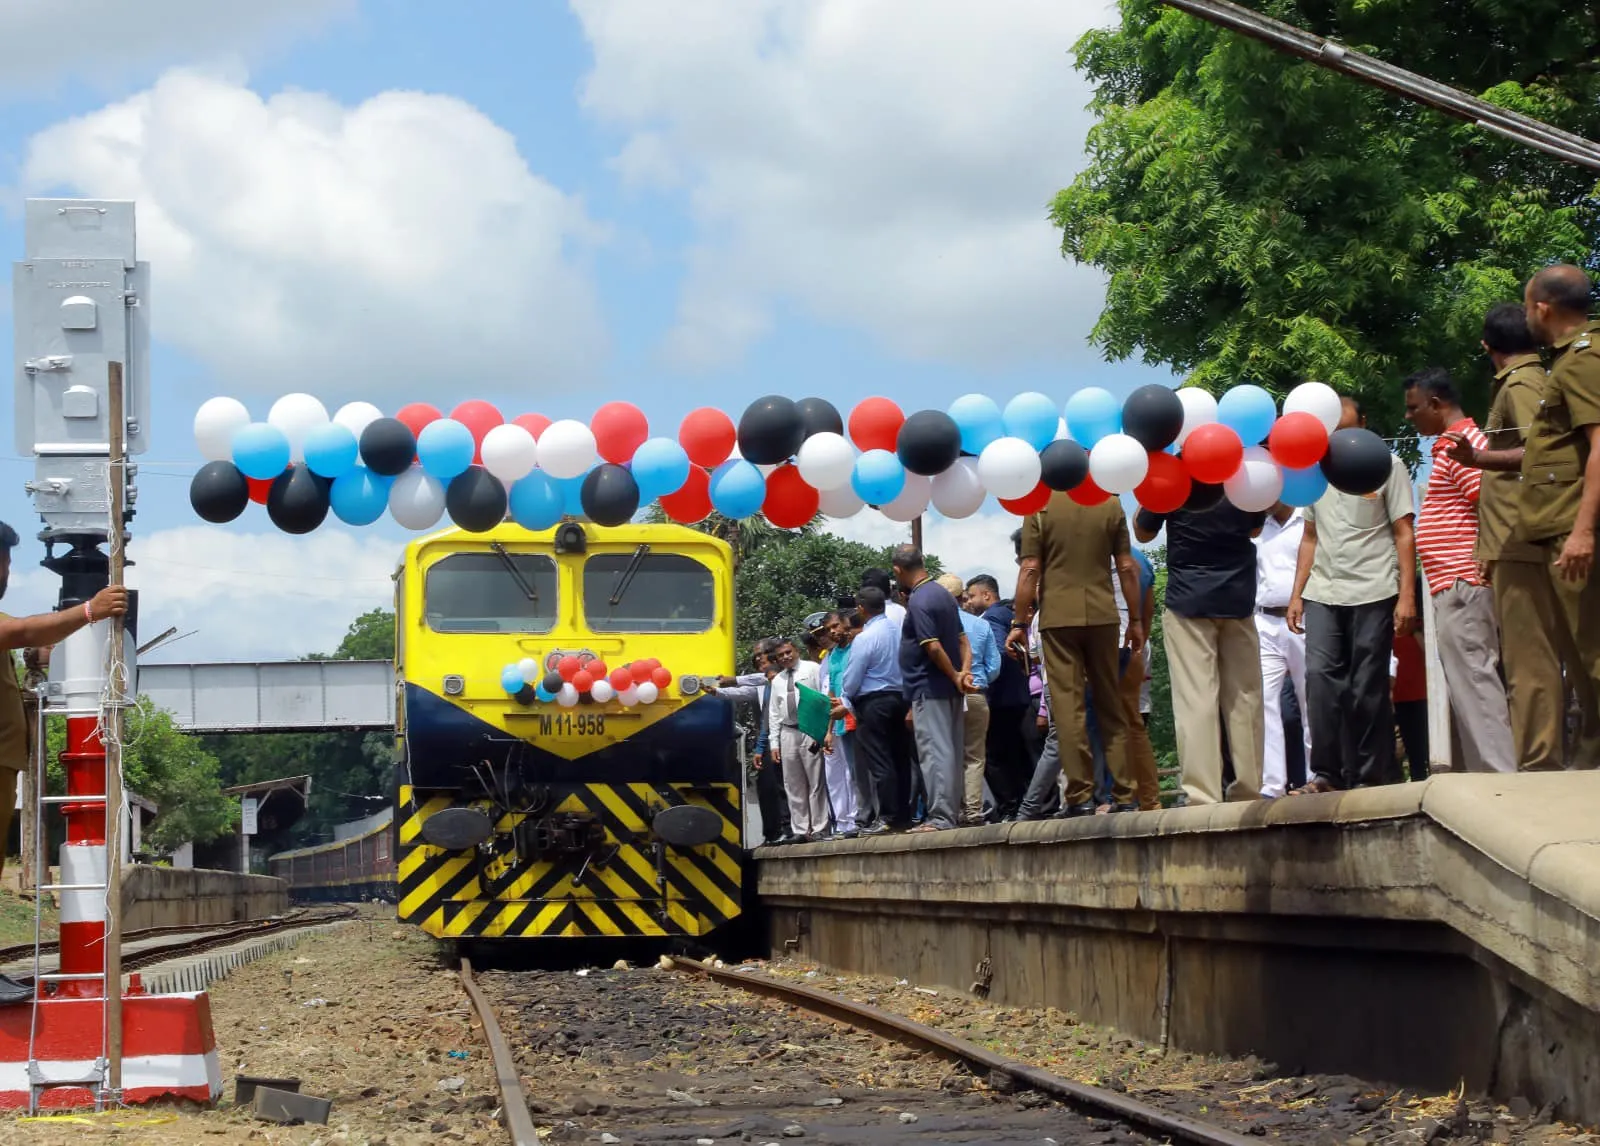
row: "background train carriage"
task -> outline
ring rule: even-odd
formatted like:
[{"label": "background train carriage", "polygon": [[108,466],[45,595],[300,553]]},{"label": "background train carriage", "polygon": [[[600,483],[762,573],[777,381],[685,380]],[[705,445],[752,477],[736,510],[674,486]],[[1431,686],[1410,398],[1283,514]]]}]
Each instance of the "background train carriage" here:
[{"label": "background train carriage", "polygon": [[277,853],[269,857],[269,873],[289,882],[291,896],[297,900],[331,900],[380,899],[391,902],[395,900],[395,857],[393,825],[394,809],[389,807],[363,819],[335,827],[336,840],[328,843]]},{"label": "background train carriage", "polygon": [[[731,550],[716,538],[675,525],[565,525],[535,534],[508,523],[483,534],[451,529],[411,543],[396,579],[397,667],[402,692],[397,717],[397,889],[399,918],[443,938],[702,937],[724,928],[740,914],[744,873],[742,787],[731,704],[700,685],[733,669],[733,576]],[[621,667],[654,659],[671,674],[659,695],[629,707],[603,687],[566,707],[534,691],[564,664],[600,681]]]}]

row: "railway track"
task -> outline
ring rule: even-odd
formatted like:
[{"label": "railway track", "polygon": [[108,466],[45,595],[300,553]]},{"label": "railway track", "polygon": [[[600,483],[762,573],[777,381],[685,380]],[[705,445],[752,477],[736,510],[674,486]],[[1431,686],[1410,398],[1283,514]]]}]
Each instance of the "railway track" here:
[{"label": "railway track", "polygon": [[[1075,1143],[1156,1140],[1203,1146],[1245,1146],[1262,1140],[1011,1060],[953,1035],[815,988],[677,957],[671,971],[492,972],[476,977],[469,961],[462,960],[461,978],[484,1025],[514,1146],[560,1141],[653,1144],[738,1140],[759,1144],[806,1140],[835,1143]],[[537,1095],[528,1096],[521,1079],[538,1078]],[[542,1138],[530,1110],[546,1128]]]}]

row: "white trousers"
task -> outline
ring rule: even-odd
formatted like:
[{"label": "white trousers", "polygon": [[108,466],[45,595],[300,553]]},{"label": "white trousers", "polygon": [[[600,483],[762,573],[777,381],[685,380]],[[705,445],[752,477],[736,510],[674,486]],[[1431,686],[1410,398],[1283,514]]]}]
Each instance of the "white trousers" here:
[{"label": "white trousers", "polygon": [[823,757],[819,745],[802,735],[798,728],[785,726],[780,729],[780,747],[784,786],[790,812],[792,832],[803,837],[819,834],[828,829],[828,799],[824,779]]},{"label": "white trousers", "polygon": [[834,733],[834,750],[824,756],[824,767],[827,792],[832,812],[835,831],[839,833],[852,832],[857,829],[857,811],[856,786],[853,773],[853,735]]},{"label": "white trousers", "polygon": [[1306,760],[1309,768],[1311,745],[1310,721],[1307,716],[1305,636],[1289,631],[1286,619],[1256,612],[1255,621],[1259,639],[1262,674],[1264,719],[1262,796],[1272,798],[1284,795],[1287,785],[1285,734],[1280,703],[1285,673],[1291,678],[1300,709]]}]

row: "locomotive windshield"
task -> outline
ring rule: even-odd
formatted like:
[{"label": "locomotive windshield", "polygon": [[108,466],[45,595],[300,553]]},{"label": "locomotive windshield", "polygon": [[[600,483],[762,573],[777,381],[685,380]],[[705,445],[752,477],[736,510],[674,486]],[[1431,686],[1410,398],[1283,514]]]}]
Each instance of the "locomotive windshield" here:
[{"label": "locomotive windshield", "polygon": [[711,628],[715,620],[715,584],[712,572],[698,561],[680,554],[656,553],[643,546],[629,553],[596,554],[588,559],[583,572],[584,615],[590,631],[597,633],[699,633]]},{"label": "locomotive windshield", "polygon": [[459,553],[444,558],[427,569],[424,587],[424,611],[429,628],[442,633],[470,633],[497,632],[542,633],[553,629],[556,615],[557,580],[555,563],[549,556],[508,552],[499,548],[495,552]]}]

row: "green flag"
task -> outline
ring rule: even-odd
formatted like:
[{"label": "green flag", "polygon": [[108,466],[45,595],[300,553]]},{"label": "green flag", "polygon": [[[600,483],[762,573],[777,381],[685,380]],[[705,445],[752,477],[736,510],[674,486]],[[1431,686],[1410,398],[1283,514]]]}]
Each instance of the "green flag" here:
[{"label": "green flag", "polygon": [[802,684],[798,684],[799,703],[797,717],[797,725],[802,734],[818,742],[823,741],[828,733],[831,720],[831,702],[825,694]]}]

